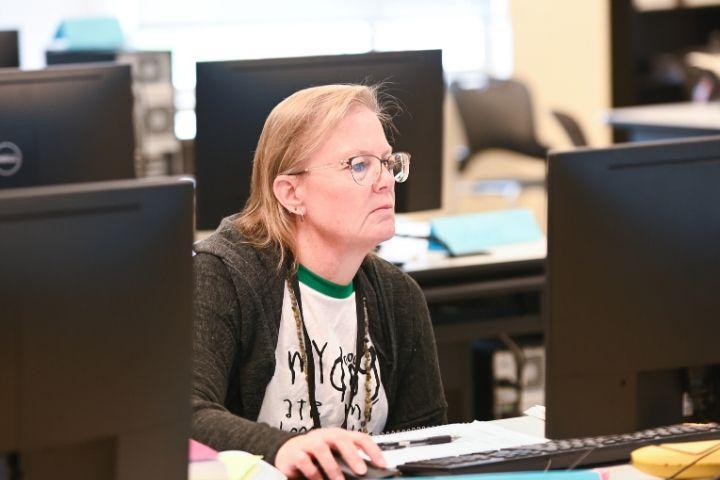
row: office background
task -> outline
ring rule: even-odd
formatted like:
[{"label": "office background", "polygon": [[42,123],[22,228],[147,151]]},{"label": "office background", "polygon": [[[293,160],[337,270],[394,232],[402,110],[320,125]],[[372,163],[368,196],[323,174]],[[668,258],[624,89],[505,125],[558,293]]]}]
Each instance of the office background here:
[{"label": "office background", "polygon": [[[0,0],[0,28],[20,30],[20,61],[23,68],[43,68],[46,49],[54,47],[53,37],[60,23],[67,18],[110,16],[118,18],[129,47],[144,50],[171,50],[176,134],[181,141],[195,137],[195,61],[243,59],[366,52],[373,49],[383,51],[429,49],[442,49],[446,81],[461,80],[476,86],[487,76],[519,79],[530,88],[539,138],[554,149],[572,146],[565,132],[549,112],[554,108],[572,115],[582,127],[590,145],[601,146],[611,142],[611,132],[602,119],[605,111],[612,107],[611,76],[610,0],[587,0],[581,3],[570,0],[454,0],[445,2],[400,0],[365,2],[312,1],[301,8],[294,2],[204,2],[200,8],[195,2],[92,0],[71,0],[60,4],[37,0],[22,3]],[[451,196],[457,152],[467,140],[453,105],[446,106],[444,204],[448,213],[483,208],[476,201]],[[488,168],[479,162],[480,173],[468,172],[467,178],[476,178],[485,172],[542,177],[542,167],[536,162],[517,163],[513,155]],[[542,207],[533,207],[538,216],[543,217]],[[158,169],[148,168],[148,174],[156,173]],[[528,201],[539,206],[539,199]],[[175,167],[175,174],[184,167]]]},{"label": "office background", "polygon": [[[502,78],[515,76],[530,84],[539,111],[545,111],[551,106],[573,111],[585,127],[592,144],[601,144],[610,138],[601,120],[603,109],[610,107],[608,83],[602,80],[609,69],[607,0],[588,0],[581,6],[569,0],[509,0],[397,1],[353,2],[312,1],[299,8],[295,2],[203,2],[201,9],[195,2],[91,0],[72,0],[60,3],[35,0],[24,2],[1,0],[0,28],[21,30],[20,60],[23,68],[39,68],[45,65],[45,53],[60,22],[68,18],[111,15],[118,18],[130,45],[140,49],[171,49],[173,54],[173,80],[176,90],[176,131],[180,139],[194,137],[194,121],[192,116],[195,61],[365,52],[369,50],[443,49],[444,68],[450,77],[484,74]],[[538,122],[541,134],[552,145],[565,146],[569,144],[559,127],[550,119],[543,117]],[[557,87],[558,79],[571,80],[572,89]]]},{"label": "office background", "polygon": [[[662,10],[679,4],[673,1],[558,0],[392,1],[357,2],[317,1],[300,6],[295,2],[265,2],[260,5],[218,1],[204,2],[200,8],[195,2],[92,0],[73,0],[60,4],[36,0],[21,3],[0,0],[0,29],[20,29],[20,60],[22,68],[31,69],[44,67],[46,50],[55,46],[52,39],[59,24],[66,18],[112,16],[118,19],[129,46],[141,50],[171,50],[172,56],[176,137],[185,141],[195,136],[194,111],[195,61],[356,53],[399,50],[442,49],[446,82],[460,81],[471,87],[479,85],[485,77],[520,79],[529,89],[538,137],[543,144],[560,150],[571,147],[570,138],[549,111],[562,110],[577,120],[590,146],[599,147],[613,142],[612,130],[603,119],[607,111],[618,103],[614,83],[617,34],[624,27],[617,22],[625,6]],[[473,161],[466,172],[458,174],[455,161],[459,150],[468,142],[456,106],[449,100],[445,106],[445,123],[443,213],[454,213],[521,206],[530,208],[544,230],[546,210],[543,188],[525,188],[521,195],[463,195],[469,182],[486,177],[518,177],[530,184],[544,181],[545,163],[510,152],[482,153],[487,158]],[[685,2],[689,6],[705,2]]]}]

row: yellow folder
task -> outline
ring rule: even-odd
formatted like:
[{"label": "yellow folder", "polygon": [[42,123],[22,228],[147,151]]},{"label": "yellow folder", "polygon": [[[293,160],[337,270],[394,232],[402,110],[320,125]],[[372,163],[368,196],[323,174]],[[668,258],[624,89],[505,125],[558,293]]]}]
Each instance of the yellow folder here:
[{"label": "yellow folder", "polygon": [[[720,475],[720,440],[703,441],[665,444],[643,447],[631,452],[632,466],[651,475],[666,478],[678,475],[674,478],[683,479],[716,477]],[[687,466],[696,461],[695,465]]]}]

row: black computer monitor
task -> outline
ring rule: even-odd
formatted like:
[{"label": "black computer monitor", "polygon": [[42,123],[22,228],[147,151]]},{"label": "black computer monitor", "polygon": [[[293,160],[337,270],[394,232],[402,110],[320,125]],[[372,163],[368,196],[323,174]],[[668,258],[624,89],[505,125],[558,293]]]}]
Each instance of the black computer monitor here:
[{"label": "black computer monitor", "polygon": [[93,65],[89,66],[57,67],[34,71],[0,70],[0,185],[0,189],[55,184],[134,178],[134,136],[132,118],[132,98],[129,66]]},{"label": "black computer monitor", "polygon": [[549,155],[548,284],[548,307],[546,401],[546,436],[559,438],[625,432],[681,422],[689,368],[703,368],[711,374],[707,393],[719,395],[712,383],[713,368],[720,363],[720,193],[720,137],[691,140],[621,145],[600,149],[586,149]]},{"label": "black computer monitor", "polygon": [[4,30],[0,32],[0,68],[15,68],[19,67],[19,50],[18,31],[14,30]]},{"label": "black computer monitor", "polygon": [[[141,86],[135,93],[139,96],[140,107],[144,109],[151,107],[157,107],[158,99],[165,101],[163,94],[152,90],[144,91],[141,85],[153,83],[171,84],[171,67],[172,63],[171,50],[148,50],[116,49],[114,50],[49,50],[45,52],[47,65],[61,65],[106,62],[113,62],[130,65],[132,70],[132,79],[134,83]],[[150,104],[145,106],[144,101]]]},{"label": "black computer monitor", "polygon": [[197,221],[199,229],[215,229],[223,217],[241,210],[249,195],[252,160],[263,125],[272,108],[289,95],[306,87],[338,83],[370,83],[387,82],[384,90],[398,99],[403,111],[394,121],[398,133],[389,136],[394,149],[412,153],[411,176],[407,183],[396,185],[396,209],[401,212],[439,208],[441,204],[443,113],[444,88],[441,50],[375,53],[352,55],[197,63],[196,109],[197,123],[195,172],[197,179]]},{"label": "black computer monitor", "polygon": [[45,55],[47,65],[57,65],[83,63],[116,62],[117,50],[46,50]]},{"label": "black computer monitor", "polygon": [[122,480],[186,478],[190,409],[190,375],[192,320],[192,241],[193,187],[191,182],[168,178],[160,180],[131,180],[6,190],[0,193],[0,413],[0,455],[18,460],[23,480],[92,478]]}]

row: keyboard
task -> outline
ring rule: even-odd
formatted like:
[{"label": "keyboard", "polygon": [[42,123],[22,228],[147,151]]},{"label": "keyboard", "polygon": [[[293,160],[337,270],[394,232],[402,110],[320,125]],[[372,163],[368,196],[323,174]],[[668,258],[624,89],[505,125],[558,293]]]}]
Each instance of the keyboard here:
[{"label": "keyboard", "polygon": [[563,469],[629,461],[631,452],[643,446],[655,444],[720,439],[720,423],[694,424],[687,423],[644,430],[627,434],[623,434],[556,440],[526,446],[405,463],[396,467],[404,474],[423,475],[504,472],[530,470]]}]

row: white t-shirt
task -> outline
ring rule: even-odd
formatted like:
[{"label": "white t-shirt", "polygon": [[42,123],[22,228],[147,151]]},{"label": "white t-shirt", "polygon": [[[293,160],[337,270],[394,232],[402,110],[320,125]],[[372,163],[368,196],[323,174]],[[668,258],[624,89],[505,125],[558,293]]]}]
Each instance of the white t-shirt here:
[{"label": "white t-shirt", "polygon": [[[357,335],[357,323],[355,293],[350,285],[345,287],[331,283],[301,267],[298,273],[303,318],[312,348],[315,376],[315,397],[322,427],[341,427],[348,410],[347,430],[361,430],[361,423],[364,419],[366,382],[365,358],[361,359],[357,391],[350,406],[350,379],[355,367],[355,354]],[[299,344],[297,326],[291,307],[291,299],[286,281],[277,347],[275,352],[276,366],[273,376],[266,389],[261,408],[257,421],[286,431],[303,432],[313,429],[313,421],[310,413],[308,387]],[[387,398],[381,381],[379,365],[373,344],[370,339],[371,366],[370,392],[373,404],[368,429],[371,434],[383,432],[388,410]]]}]

